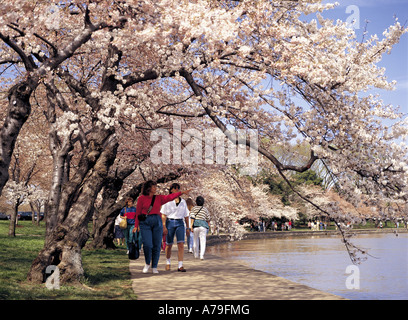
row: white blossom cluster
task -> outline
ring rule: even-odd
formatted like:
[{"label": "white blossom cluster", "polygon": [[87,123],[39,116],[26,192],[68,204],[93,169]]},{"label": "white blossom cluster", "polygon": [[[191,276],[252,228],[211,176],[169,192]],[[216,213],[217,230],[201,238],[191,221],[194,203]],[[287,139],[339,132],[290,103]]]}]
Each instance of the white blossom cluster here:
[{"label": "white blossom cluster", "polygon": [[28,194],[28,189],[25,182],[17,182],[12,180],[7,183],[5,188],[7,199],[13,203],[17,202],[18,201],[23,202],[27,196]]},{"label": "white blossom cluster", "polygon": [[77,135],[78,133],[78,126],[79,120],[78,115],[70,111],[63,112],[61,116],[57,118],[57,120],[55,124],[55,129],[57,133],[60,137],[64,137],[72,135],[72,134]]}]

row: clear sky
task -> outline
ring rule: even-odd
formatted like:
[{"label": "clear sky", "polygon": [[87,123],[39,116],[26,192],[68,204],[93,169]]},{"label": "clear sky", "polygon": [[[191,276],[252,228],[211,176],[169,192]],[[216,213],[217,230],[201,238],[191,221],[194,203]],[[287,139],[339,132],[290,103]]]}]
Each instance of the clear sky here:
[{"label": "clear sky", "polygon": [[[408,26],[408,0],[331,0],[324,3],[331,3],[338,2],[339,6],[335,9],[327,11],[322,14],[325,18],[329,18],[335,20],[352,21],[347,18],[358,13],[360,26],[356,30],[359,39],[362,39],[362,35],[365,29],[368,33],[367,38],[376,33],[379,39],[382,39],[382,34],[390,25],[394,24],[394,17],[397,17],[399,22],[403,25]],[[408,113],[408,33],[403,35],[400,42],[395,46],[390,55],[385,55],[379,66],[386,68],[386,75],[389,80],[397,80],[396,90],[391,92],[387,91],[379,91],[384,103],[401,106],[401,112]]]}]

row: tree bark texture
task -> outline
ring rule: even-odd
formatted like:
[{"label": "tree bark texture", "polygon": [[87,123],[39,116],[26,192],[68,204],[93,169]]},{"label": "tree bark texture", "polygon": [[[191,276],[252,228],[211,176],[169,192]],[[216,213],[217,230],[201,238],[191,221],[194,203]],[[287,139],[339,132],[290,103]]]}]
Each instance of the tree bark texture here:
[{"label": "tree bark texture", "polygon": [[118,194],[121,189],[114,189],[114,186],[110,185],[110,194],[104,199],[102,208],[97,211],[97,217],[94,228],[93,233],[93,238],[92,242],[88,246],[89,248],[96,249],[100,248],[109,249],[113,249],[117,247],[114,244],[114,223],[116,218],[120,213],[121,209],[124,207],[125,203],[127,197],[137,198],[141,191],[142,184],[139,184],[124,195],[120,200],[116,202]]},{"label": "tree bark texture", "polygon": [[127,166],[111,173],[107,180],[102,193],[102,203],[100,208],[96,209],[95,216],[94,214],[95,220],[94,227],[92,233],[93,241],[87,246],[90,248],[102,248],[106,249],[110,248],[112,249],[116,248],[113,241],[114,239],[114,222],[121,209],[125,204],[125,198],[122,198],[120,201],[116,202],[123,185],[124,179],[134,172],[136,166]]},{"label": "tree bark texture", "polygon": [[16,229],[16,225],[18,221],[18,208],[20,204],[19,201],[16,201],[13,206],[13,210],[11,215],[10,218],[9,229],[8,236],[13,237],[17,236],[16,235],[15,231]]},{"label": "tree bark texture", "polygon": [[19,132],[31,113],[31,106],[29,100],[33,89],[27,81],[26,82],[22,82],[14,86],[9,90],[8,99],[8,112],[2,128],[0,130],[0,195],[9,177],[9,173],[8,171],[12,155]]},{"label": "tree bark texture", "polygon": [[28,280],[37,283],[43,283],[46,279],[45,271],[48,266],[54,265],[59,268],[61,283],[73,283],[80,282],[84,272],[82,267],[81,250],[85,245],[89,237],[88,224],[92,216],[94,208],[94,202],[98,194],[104,185],[107,177],[109,168],[113,163],[116,156],[118,141],[112,132],[107,132],[103,130],[96,130],[94,136],[94,140],[91,140],[88,149],[84,152],[77,171],[70,181],[65,184],[63,188],[57,214],[57,225],[51,230],[47,234],[44,247],[34,261],[28,274]]}]

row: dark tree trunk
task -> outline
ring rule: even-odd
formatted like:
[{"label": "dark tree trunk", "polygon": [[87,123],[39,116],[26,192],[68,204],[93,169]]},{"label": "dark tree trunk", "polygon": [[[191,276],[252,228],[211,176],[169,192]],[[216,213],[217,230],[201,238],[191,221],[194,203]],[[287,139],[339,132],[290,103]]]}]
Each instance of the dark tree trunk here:
[{"label": "dark tree trunk", "polygon": [[35,85],[26,81],[13,86],[9,91],[8,98],[8,112],[2,128],[0,130],[0,195],[9,177],[9,169],[11,158],[19,132],[31,113],[31,106],[29,100],[35,86]]},{"label": "dark tree trunk", "polygon": [[87,245],[90,248],[97,248],[112,249],[116,248],[113,241],[114,239],[114,222],[117,216],[120,212],[121,206],[124,206],[124,200],[120,201],[117,205],[116,201],[120,191],[122,188],[124,180],[133,173],[137,166],[136,162],[135,165],[123,167],[119,165],[116,170],[112,170],[110,175],[105,184],[102,194],[102,203],[100,207],[95,209],[94,224],[92,235],[93,241]]},{"label": "dark tree trunk", "polygon": [[114,223],[116,218],[125,204],[126,198],[131,197],[136,200],[141,191],[142,183],[132,189],[128,192],[117,202],[116,201],[120,189],[114,189],[114,184],[109,185],[110,189],[109,196],[104,199],[104,204],[100,210],[98,210],[98,213],[93,234],[93,241],[87,246],[94,249],[98,248],[102,248],[107,249],[112,248],[116,248],[113,241],[114,239]]},{"label": "dark tree trunk", "polygon": [[18,213],[19,201],[18,201],[16,202],[15,202],[13,207],[13,211],[10,217],[9,231],[8,236],[13,237],[17,236],[16,235],[15,233],[16,225],[18,221]]},{"label": "dark tree trunk", "polygon": [[95,140],[91,140],[89,147],[85,152],[80,162],[79,169],[69,182],[64,187],[59,205],[56,227],[47,234],[44,247],[33,263],[27,277],[32,282],[40,283],[46,280],[46,271],[47,267],[52,265],[57,266],[59,270],[61,283],[80,282],[83,275],[81,252],[89,237],[88,224],[91,219],[94,208],[94,202],[98,194],[106,182],[108,171],[115,159],[118,143],[113,134],[99,130],[95,130]]},{"label": "dark tree trunk", "polygon": [[[109,169],[115,160],[118,146],[118,142],[113,132],[95,126],[90,134],[82,134],[80,140],[84,150],[80,161],[73,176],[69,178],[65,169],[69,169],[69,152],[72,147],[70,140],[59,141],[50,135],[50,146],[59,172],[54,172],[50,197],[47,213],[47,228],[45,246],[33,263],[27,277],[31,282],[44,282],[47,267],[53,265],[59,268],[60,282],[79,282],[83,274],[81,251],[89,238],[88,225],[94,211],[94,202],[98,194],[107,181]],[[92,107],[95,113],[100,109],[99,101],[90,97],[89,91],[81,85],[67,72],[59,72],[60,76],[73,91],[77,91]],[[51,83],[47,86],[49,97],[49,107],[48,119],[52,123],[55,117],[55,106],[57,105],[63,110],[67,109],[66,105],[55,86]],[[95,30],[90,30],[89,38]],[[108,68],[112,61],[108,58]],[[108,78],[103,81],[113,81]]]}]

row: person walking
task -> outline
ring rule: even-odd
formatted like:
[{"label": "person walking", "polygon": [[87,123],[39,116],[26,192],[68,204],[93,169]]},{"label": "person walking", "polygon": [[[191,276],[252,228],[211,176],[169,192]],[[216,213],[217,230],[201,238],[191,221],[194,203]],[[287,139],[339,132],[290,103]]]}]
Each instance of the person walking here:
[{"label": "person walking", "polygon": [[114,239],[115,239],[118,246],[123,245],[125,240],[124,241],[125,237],[124,234],[123,229],[121,229],[119,225],[121,220],[123,219],[120,214],[116,217],[115,221],[114,234]]},{"label": "person walking", "polygon": [[133,241],[135,222],[136,209],[133,205],[134,200],[132,200],[134,199],[130,197],[126,199],[125,207],[121,209],[120,215],[122,219],[126,218],[127,220],[127,226],[125,230],[124,228],[124,233],[127,251],[127,255],[129,252],[129,244]]},{"label": "person walking", "polygon": [[204,207],[204,199],[201,195],[196,198],[196,206],[191,210],[190,215],[192,223],[192,230],[194,234],[194,247],[193,251],[196,259],[199,255],[201,260],[204,260],[204,256],[206,248],[206,238],[209,227],[210,217],[207,208]]},{"label": "person walking", "polygon": [[[189,231],[189,236],[187,236],[187,243],[188,251],[189,253],[193,253],[193,247],[194,241],[193,232],[191,232],[192,225],[191,220],[191,215],[189,214],[189,226],[190,230],[186,230]],[[194,203],[192,199],[190,198],[189,197],[186,201],[188,211],[190,213],[193,207],[194,207]]]},{"label": "person walking", "polygon": [[142,190],[142,195],[139,196],[136,207],[136,220],[133,232],[139,231],[140,230],[143,241],[143,245],[145,260],[145,265],[143,269],[143,273],[148,273],[151,264],[153,274],[154,273],[159,273],[157,269],[160,256],[160,252],[163,232],[163,225],[160,210],[161,206],[184,194],[188,194],[190,190],[174,193],[167,195],[156,195],[157,189],[157,182],[150,180],[144,183]]},{"label": "person walking", "polygon": [[[174,238],[176,235],[178,251],[178,272],[187,272],[183,265],[185,234],[188,238],[190,234],[189,219],[189,212],[186,201],[180,197],[176,197],[178,198],[163,205],[161,210],[163,227],[163,232],[166,236],[166,266],[165,270],[170,272],[171,264],[171,252]],[[170,194],[176,193],[180,191],[180,185],[174,182],[169,189]]]}]

